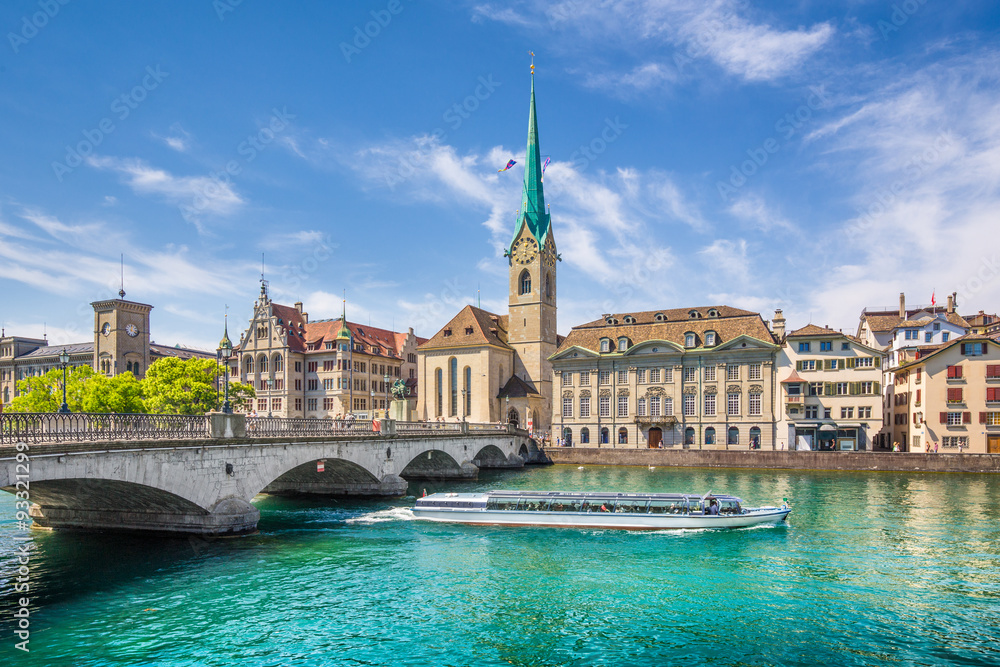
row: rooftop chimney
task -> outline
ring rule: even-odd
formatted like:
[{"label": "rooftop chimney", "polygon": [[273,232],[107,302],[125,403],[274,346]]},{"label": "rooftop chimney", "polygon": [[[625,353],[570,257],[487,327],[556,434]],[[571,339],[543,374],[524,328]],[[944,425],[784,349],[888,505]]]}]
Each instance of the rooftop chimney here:
[{"label": "rooftop chimney", "polygon": [[778,340],[782,340],[785,335],[785,325],[786,321],[782,313],[782,309],[776,309],[771,328],[774,335]]},{"label": "rooftop chimney", "polygon": [[294,306],[296,310],[300,313],[302,313],[303,307],[303,303],[301,302],[295,302]]},{"label": "rooftop chimney", "polygon": [[948,295],[947,300],[947,308],[946,312],[950,314],[954,312],[955,307],[954,300],[954,295]]},{"label": "rooftop chimney", "polygon": [[901,320],[906,320],[905,294],[901,291],[899,299],[899,316]]}]

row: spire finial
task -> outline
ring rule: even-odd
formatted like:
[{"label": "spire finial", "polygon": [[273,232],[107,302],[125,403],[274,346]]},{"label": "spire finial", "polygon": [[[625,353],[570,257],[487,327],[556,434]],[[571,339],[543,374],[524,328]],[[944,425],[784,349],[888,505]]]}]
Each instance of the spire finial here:
[{"label": "spire finial", "polygon": [[124,299],[125,295],[124,286],[124,269],[123,252],[120,256],[120,289],[118,293],[120,298]]},{"label": "spire finial", "polygon": [[531,57],[531,66],[530,64],[531,75],[533,76],[534,72],[534,68],[533,59],[535,55],[533,52],[529,50],[528,52]]}]

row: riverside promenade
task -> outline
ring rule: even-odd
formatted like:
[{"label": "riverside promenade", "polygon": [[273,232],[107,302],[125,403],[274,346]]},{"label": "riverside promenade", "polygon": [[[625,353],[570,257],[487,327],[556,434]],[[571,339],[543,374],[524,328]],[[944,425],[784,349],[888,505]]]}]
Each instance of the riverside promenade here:
[{"label": "riverside promenade", "polygon": [[726,450],[548,447],[542,451],[552,464],[719,468],[740,468],[865,471],[968,473],[1000,473],[1000,455],[988,454],[868,452],[840,452],[765,450]]}]

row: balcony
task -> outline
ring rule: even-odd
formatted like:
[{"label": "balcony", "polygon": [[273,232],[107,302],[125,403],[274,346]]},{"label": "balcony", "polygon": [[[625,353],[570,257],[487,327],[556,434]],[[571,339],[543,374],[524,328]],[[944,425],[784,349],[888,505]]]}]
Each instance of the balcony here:
[{"label": "balcony", "polygon": [[796,396],[786,396],[785,400],[786,404],[791,405],[802,405],[804,402],[804,397],[800,395]]}]

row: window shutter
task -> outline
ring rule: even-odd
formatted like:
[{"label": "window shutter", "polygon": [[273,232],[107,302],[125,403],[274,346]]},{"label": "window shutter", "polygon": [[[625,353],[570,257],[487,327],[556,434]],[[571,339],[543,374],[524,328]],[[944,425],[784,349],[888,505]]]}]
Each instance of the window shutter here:
[{"label": "window shutter", "polygon": [[956,366],[955,369],[955,377],[958,378],[962,378],[963,376],[963,370],[962,366]]},{"label": "window shutter", "polygon": [[987,413],[985,412],[980,412],[979,415],[979,422],[980,424],[984,424],[986,423]]},{"label": "window shutter", "polygon": [[833,360],[828,359],[824,361],[825,365],[825,369],[828,370],[832,370],[833,368]]},{"label": "window shutter", "polygon": [[803,370],[803,362],[802,360],[798,360],[797,362],[796,360],[796,370],[799,371]]},{"label": "window shutter", "polygon": [[860,390],[859,383],[855,382],[851,382],[849,386],[849,391],[850,395],[856,395],[860,394]]},{"label": "window shutter", "polygon": [[997,402],[1000,397],[1000,388],[992,387],[987,389],[987,402]]},{"label": "window shutter", "polygon": [[963,412],[963,424],[970,424],[971,422],[971,412]]},{"label": "window shutter", "polygon": [[879,357],[875,357],[874,360],[874,366],[876,367],[880,367],[881,363],[881,358]]},{"label": "window shutter", "polygon": [[824,394],[830,396],[835,395],[835,389],[834,384],[830,382],[826,382],[824,385]]},{"label": "window shutter", "polygon": [[948,366],[947,369],[947,378],[951,379],[955,377],[955,366]]},{"label": "window shutter", "polygon": [[881,393],[880,389],[881,391],[880,383],[878,382],[874,382],[873,384],[874,392],[876,395],[880,395]]},{"label": "window shutter", "polygon": [[912,417],[913,419],[913,424],[916,425],[917,423],[917,413],[913,413]]},{"label": "window shutter", "polygon": [[941,412],[940,415],[940,423],[943,424],[947,424],[948,418],[948,413],[946,412]]},{"label": "window shutter", "polygon": [[966,355],[966,343],[961,343],[960,348],[961,346],[961,353],[962,355]]}]

